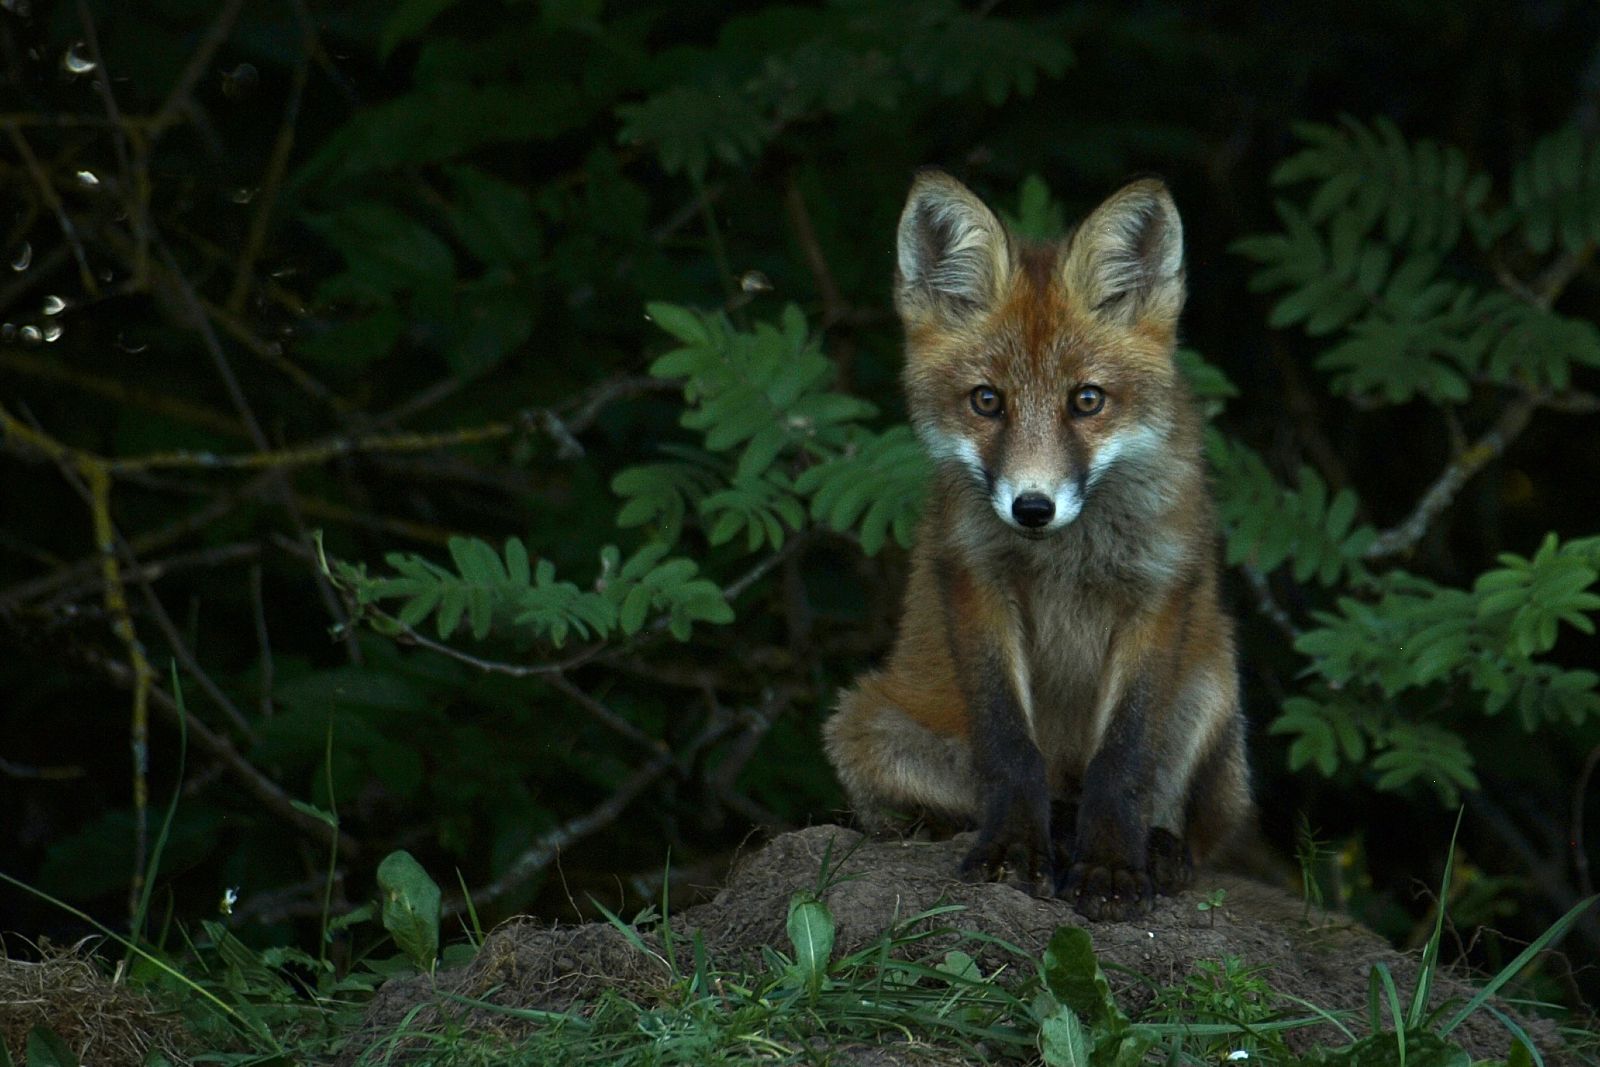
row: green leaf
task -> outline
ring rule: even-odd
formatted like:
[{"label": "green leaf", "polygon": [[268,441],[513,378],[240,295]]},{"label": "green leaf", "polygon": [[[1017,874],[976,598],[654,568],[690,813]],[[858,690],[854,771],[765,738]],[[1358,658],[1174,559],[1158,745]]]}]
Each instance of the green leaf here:
[{"label": "green leaf", "polygon": [[419,970],[430,971],[437,956],[441,896],[439,888],[422,867],[408,852],[402,850],[388,854],[378,867],[377,879],[382,895],[382,922],[399,947]]},{"label": "green leaf", "polygon": [[820,990],[826,977],[835,939],[835,925],[830,911],[813,893],[802,891],[794,894],[790,900],[786,929],[795,953],[796,969],[813,993]]},{"label": "green leaf", "polygon": [[387,58],[398,44],[419,36],[437,16],[456,4],[457,0],[400,0],[385,24],[379,39],[379,53],[381,58]]},{"label": "green leaf", "polygon": [[79,1067],[79,1060],[63,1039],[45,1025],[35,1025],[28,1033],[26,1043],[27,1067]]},{"label": "green leaf", "polygon": [[1088,1034],[1078,1016],[1071,1008],[1063,1004],[1058,1006],[1054,1012],[1043,1020],[1040,1030],[1040,1050],[1045,1064],[1049,1067],[1089,1067],[1091,1047]]},{"label": "green leaf", "polygon": [[542,232],[530,195],[519,187],[472,166],[454,166],[445,168],[456,194],[449,206],[449,216],[456,233],[466,247],[487,266],[531,268],[539,264]]},{"label": "green leaf", "polygon": [[455,276],[454,257],[448,246],[432,231],[387,204],[370,201],[358,201],[331,215],[312,216],[307,223],[344,257],[350,276],[376,294],[448,287]]},{"label": "green leaf", "polygon": [[646,304],[646,312],[649,319],[662,329],[687,345],[709,345],[712,339],[700,317],[690,309],[677,305],[661,302],[654,302]]},{"label": "green leaf", "polygon": [[1092,1027],[1107,1026],[1123,1018],[1112,996],[1110,988],[1098,964],[1088,932],[1078,927],[1059,926],[1053,934],[1042,959],[1043,977],[1051,993],[1066,1006],[1088,1021]]}]

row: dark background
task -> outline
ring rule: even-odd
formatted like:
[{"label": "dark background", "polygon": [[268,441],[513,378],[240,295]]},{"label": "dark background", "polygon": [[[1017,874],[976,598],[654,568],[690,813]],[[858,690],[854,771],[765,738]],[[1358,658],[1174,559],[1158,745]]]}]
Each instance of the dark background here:
[{"label": "dark background", "polygon": [[[8,3],[0,11],[0,228],[11,269],[0,269],[0,407],[50,439],[104,457],[248,453],[370,435],[392,442],[238,471],[187,463],[115,473],[109,497],[137,640],[155,671],[149,738],[150,826],[181,790],[154,897],[154,916],[210,916],[225,886],[241,887],[235,930],[265,944],[315,932],[331,842],[292,800],[337,810],[347,838],[336,863],[335,910],[368,898],[379,857],[406,847],[449,889],[465,884],[487,919],[521,910],[568,918],[594,898],[629,912],[656,896],[669,850],[675,891],[711,885],[749,834],[836,817],[841,801],[816,733],[836,688],[884,651],[906,559],[897,547],[867,559],[850,537],[808,532],[736,604],[737,624],[611,650],[565,674],[569,687],[491,674],[358,628],[329,635],[345,614],[316,568],[307,533],[323,529],[330,553],[380,569],[391,550],[442,558],[449,535],[516,536],[582,585],[602,544],[638,545],[642,531],[617,528],[613,475],[678,440],[679,396],[643,376],[668,340],[644,318],[646,300],[731,308],[742,323],[800,304],[849,390],[899,422],[898,335],[889,302],[893,226],[914,168],[939,163],[1013,213],[1024,178],[1040,175],[1070,221],[1131,175],[1162,174],[1185,216],[1190,286],[1184,339],[1238,385],[1219,423],[1287,478],[1304,463],[1361,493],[1363,519],[1383,528],[1402,518],[1449,459],[1453,432],[1481,430],[1505,399],[1486,387],[1448,413],[1433,404],[1355,405],[1330,393],[1311,361],[1326,341],[1266,325],[1272,297],[1247,290],[1251,267],[1229,244],[1276,227],[1272,166],[1297,148],[1295,123],[1388,117],[1408,136],[1455,145],[1501,189],[1538,138],[1570,123],[1592,136],[1600,97],[1600,12],[1589,3],[1078,4],[748,6],[682,3]],[[125,922],[136,844],[130,748],[132,652],[104,598],[83,474],[14,433],[0,439],[0,869],[113,923]],[[1420,937],[1456,818],[1429,790],[1379,792],[1363,767],[1289,773],[1283,740],[1265,732],[1304,665],[1234,575],[1265,830],[1285,858],[1308,826],[1326,847],[1317,868],[1329,895],[1400,942]],[[1589,879],[1576,836],[1600,811],[1577,790],[1600,737],[1593,721],[1527,731],[1509,716],[1460,718],[1484,788],[1467,796],[1452,917],[1506,933],[1473,940],[1472,962],[1493,967],[1565,909]],[[1540,411],[1507,454],[1474,478],[1405,564],[1444,585],[1466,586],[1504,550],[1530,555],[1548,530],[1570,539],[1597,529],[1600,441],[1593,412]],[[588,698],[684,756],[671,770],[634,783],[644,753],[584,710]],[[57,909],[0,890],[0,930],[68,937],[78,928]],[[762,560],[708,544],[691,522],[686,548],[723,585]],[[502,662],[548,661],[569,653],[502,636],[458,647]],[[1460,270],[1535,275],[1543,261],[1510,239]],[[1271,588],[1300,623],[1333,597],[1278,573]],[[182,782],[168,665],[176,657],[193,720]],[[562,844],[560,862],[503,886],[511,859],[541,842]],[[1557,310],[1592,319],[1597,279],[1580,269]],[[1594,639],[1568,631],[1553,656],[1566,666],[1596,665]],[[1596,976],[1553,966],[1540,992],[1571,999]],[[1574,960],[1600,951],[1593,924],[1574,934]],[[453,434],[440,448],[411,447],[399,434]],[[750,270],[770,281],[770,293],[738,287]]]}]

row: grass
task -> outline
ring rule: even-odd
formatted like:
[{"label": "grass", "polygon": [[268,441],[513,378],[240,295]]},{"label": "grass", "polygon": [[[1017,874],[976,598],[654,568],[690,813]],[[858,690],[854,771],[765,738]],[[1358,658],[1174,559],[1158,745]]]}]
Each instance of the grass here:
[{"label": "grass", "polygon": [[[440,950],[439,887],[408,854],[394,853],[379,868],[383,905],[324,920],[316,955],[293,947],[251,948],[219,921],[206,920],[171,947],[142,936],[151,895],[145,892],[129,938],[118,935],[78,910],[0,873],[0,880],[34,894],[103,933],[99,954],[47,952],[40,963],[0,962],[0,1067],[13,1067],[7,1042],[20,1053],[20,1067],[77,1067],[75,1049],[90,1048],[95,1063],[128,1062],[157,1067],[188,1056],[228,1065],[320,1064],[346,1058],[366,1067],[396,1063],[610,1067],[741,1064],[826,1065],[852,1046],[942,1052],[945,1062],[1043,1062],[1049,1067],[1125,1067],[1158,1060],[1173,1067],[1240,1061],[1344,1067],[1467,1067],[1471,1060],[1451,1035],[1480,1011],[1502,1022],[1508,1036],[1507,1067],[1544,1067],[1537,1045],[1492,1000],[1597,899],[1580,902],[1464,1002],[1434,1002],[1446,914],[1438,907],[1413,986],[1404,991],[1383,962],[1371,969],[1364,1037],[1355,1033],[1356,1018],[1273,990],[1263,973],[1237,958],[1203,961],[1184,979],[1165,987],[1136,975],[1150,990],[1149,1006],[1130,1015],[1113,994],[1084,929],[1063,925],[1040,957],[992,936],[959,929],[961,907],[944,906],[908,916],[861,950],[837,953],[835,920],[825,901],[842,876],[829,851],[813,885],[792,895],[786,922],[787,945],[762,947],[758,960],[714,961],[699,933],[678,934],[666,920],[666,902],[631,922],[605,913],[622,940],[656,964],[653,981],[602,992],[559,1012],[507,1005],[444,991],[415,1007],[383,1034],[361,1030],[365,1006],[385,977],[436,971],[446,960],[469,958],[484,940],[474,913],[463,943]],[[350,964],[336,967],[326,948],[335,934],[365,943]],[[154,884],[176,797],[153,847],[146,885]],[[141,1011],[163,1039],[141,1042],[125,1032]],[[1225,905],[1219,891],[1201,902],[1210,919]],[[68,1015],[77,1020],[70,1045],[56,1029]],[[41,968],[51,958],[63,978],[44,980]],[[1451,885],[1455,852],[1453,841],[1442,882]],[[316,813],[336,827],[338,813]]]},{"label": "grass", "polygon": [[[231,1064],[325,1063],[346,1055],[365,1067],[399,1062],[450,1065],[603,1065],[610,1067],[742,1064],[829,1065],[843,1048],[898,1045],[945,1052],[947,1062],[1043,1062],[1050,1067],[1112,1067],[1149,1061],[1177,1065],[1217,1064],[1245,1054],[1251,1063],[1416,1067],[1466,1067],[1468,1060],[1450,1036],[1472,1013],[1489,1012],[1508,1026],[1511,1064],[1543,1064],[1531,1040],[1488,1000],[1578,917],[1576,908],[1463,1004],[1433,1004],[1431,994],[1438,966],[1439,921],[1412,990],[1402,990],[1384,964],[1373,968],[1366,1037],[1353,1033],[1354,1018],[1281,995],[1258,970],[1235,958],[1203,962],[1184,981],[1154,989],[1151,1006],[1132,1016],[1121,1008],[1097,962],[1087,932],[1072,926],[1059,928],[1042,958],[987,935],[959,932],[960,908],[950,906],[910,916],[862,950],[835,955],[833,918],[817,890],[803,890],[790,903],[787,946],[764,948],[759,962],[723,965],[710,958],[699,934],[676,934],[655,910],[630,923],[612,915],[609,922],[636,950],[655,957],[660,977],[646,987],[609,990],[561,1012],[515,1007],[449,993],[417,1006],[385,1034],[357,1034],[363,1004],[385,973],[416,973],[406,953],[372,958],[342,977],[316,956],[290,949],[252,950],[212,921],[175,956],[113,938],[136,962],[128,980],[144,985],[151,999],[178,1006],[207,1061]],[[73,1067],[70,1049],[41,1027],[28,1040],[24,1067]],[[1297,1054],[1290,1050],[1290,1035],[1313,1028],[1330,1044]],[[985,973],[976,960],[998,956],[1010,961]],[[157,1052],[148,1064],[171,1062]]]}]

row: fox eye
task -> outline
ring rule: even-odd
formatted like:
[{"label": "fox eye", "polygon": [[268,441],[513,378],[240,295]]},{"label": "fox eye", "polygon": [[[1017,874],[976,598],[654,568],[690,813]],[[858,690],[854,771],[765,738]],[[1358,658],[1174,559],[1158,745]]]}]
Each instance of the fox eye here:
[{"label": "fox eye", "polygon": [[976,413],[982,416],[990,418],[999,416],[1003,409],[1003,398],[999,391],[988,385],[980,385],[972,390],[970,397],[971,406]]},{"label": "fox eye", "polygon": [[1103,408],[1105,401],[1105,395],[1102,389],[1093,385],[1086,385],[1075,390],[1071,397],[1070,403],[1072,414],[1079,416],[1088,416],[1096,414]]}]

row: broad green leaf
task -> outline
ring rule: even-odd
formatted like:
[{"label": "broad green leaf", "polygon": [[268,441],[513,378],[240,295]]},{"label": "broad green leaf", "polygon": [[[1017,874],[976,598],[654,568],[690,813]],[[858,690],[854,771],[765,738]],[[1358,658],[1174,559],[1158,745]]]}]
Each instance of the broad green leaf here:
[{"label": "broad green leaf", "polygon": [[382,922],[399,947],[419,970],[430,971],[437,956],[441,896],[439,888],[422,867],[408,852],[402,850],[388,854],[378,867],[377,879],[382,895]]}]

